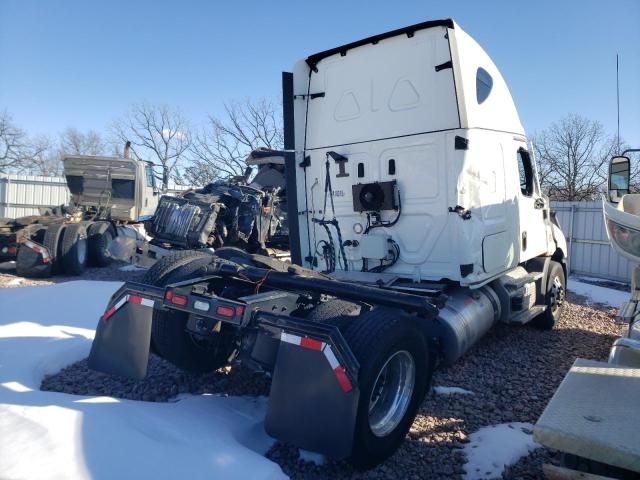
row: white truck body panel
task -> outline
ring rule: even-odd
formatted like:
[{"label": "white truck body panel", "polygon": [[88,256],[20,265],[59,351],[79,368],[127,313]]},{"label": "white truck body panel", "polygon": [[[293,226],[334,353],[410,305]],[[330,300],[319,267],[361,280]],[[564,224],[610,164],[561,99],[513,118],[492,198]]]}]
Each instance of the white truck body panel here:
[{"label": "white truck body panel", "polygon": [[[313,267],[310,258],[316,256],[316,269],[324,269],[320,248],[328,239],[324,228],[312,220],[333,217],[329,198],[324,212],[327,151],[335,152],[349,159],[341,165],[331,159],[329,165],[335,212],[343,240],[361,242],[368,214],[354,210],[352,185],[396,180],[402,209],[396,225],[372,229],[368,234],[390,236],[400,248],[400,260],[383,272],[417,281],[449,279],[471,287],[485,284],[521,262],[553,251],[548,216],[536,203],[542,198],[532,165],[529,170],[530,190],[526,195],[519,184],[518,150],[527,150],[524,132],[506,83],[489,57],[472,38],[456,26],[436,26],[362,45],[323,57],[318,62],[299,61],[294,67],[294,103],[297,194],[303,266]],[[363,264],[360,247],[345,247],[349,271],[360,271]],[[479,67],[491,77],[488,97],[483,98],[479,79]],[[397,210],[381,210],[381,221],[391,222],[399,215]],[[457,206],[471,215],[467,220],[448,210]],[[468,140],[468,148],[455,148],[457,136]],[[337,270],[344,270],[338,254]]]}]

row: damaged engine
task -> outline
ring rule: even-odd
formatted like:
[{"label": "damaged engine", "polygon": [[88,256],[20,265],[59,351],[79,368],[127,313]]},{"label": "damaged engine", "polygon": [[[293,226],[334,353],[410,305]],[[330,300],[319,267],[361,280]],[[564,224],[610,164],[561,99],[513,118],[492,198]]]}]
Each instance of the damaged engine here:
[{"label": "damaged engine", "polygon": [[154,237],[153,244],[167,244],[191,249],[211,247],[235,246],[252,253],[261,253],[269,246],[288,248],[288,230],[286,224],[286,207],[284,165],[283,153],[266,150],[255,150],[247,159],[247,165],[258,165],[258,171],[251,182],[247,182],[251,169],[243,176],[224,181],[217,181],[199,189],[187,192],[178,197],[165,196],[161,198],[153,219],[144,226],[149,234]]}]

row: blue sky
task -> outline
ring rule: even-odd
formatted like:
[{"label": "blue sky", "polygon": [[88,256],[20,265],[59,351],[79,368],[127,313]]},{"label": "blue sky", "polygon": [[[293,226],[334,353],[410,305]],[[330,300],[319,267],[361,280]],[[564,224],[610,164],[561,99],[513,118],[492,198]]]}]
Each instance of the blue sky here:
[{"label": "blue sky", "polygon": [[203,123],[207,113],[218,114],[224,102],[247,97],[280,97],[280,73],[309,54],[378,33],[426,20],[452,17],[485,48],[501,70],[510,87],[526,130],[532,134],[571,111],[602,122],[610,133],[616,133],[615,52],[621,57],[621,135],[634,146],[640,146],[640,0],[470,1],[333,1],[312,2],[224,1],[179,1],[0,0],[0,109],[7,109],[21,127],[32,133],[55,134],[68,126],[103,131],[135,101],[161,102],[181,108],[196,125]]}]

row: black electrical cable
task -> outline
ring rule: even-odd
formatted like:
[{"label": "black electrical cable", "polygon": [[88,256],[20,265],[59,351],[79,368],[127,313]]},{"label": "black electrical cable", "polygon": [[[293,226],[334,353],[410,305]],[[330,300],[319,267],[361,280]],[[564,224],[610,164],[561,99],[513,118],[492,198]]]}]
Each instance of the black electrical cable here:
[{"label": "black electrical cable", "polygon": [[389,228],[394,226],[398,221],[401,215],[402,211],[402,207],[401,200],[400,191],[398,188],[398,213],[394,220],[390,221],[382,222],[374,224],[371,224],[370,213],[367,213],[367,226],[364,231],[365,236],[370,230],[374,228],[385,227]]}]

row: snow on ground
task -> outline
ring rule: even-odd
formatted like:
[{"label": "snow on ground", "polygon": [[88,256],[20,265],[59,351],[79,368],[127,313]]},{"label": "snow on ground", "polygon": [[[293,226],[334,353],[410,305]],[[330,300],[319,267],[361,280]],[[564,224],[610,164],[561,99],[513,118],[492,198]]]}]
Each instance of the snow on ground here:
[{"label": "snow on ground", "polygon": [[129,272],[144,271],[148,270],[148,268],[132,264],[128,264],[130,265],[126,265],[119,268],[120,271]]},{"label": "snow on ground", "polygon": [[308,450],[299,449],[299,455],[300,459],[307,462],[311,462],[317,465],[323,465],[326,460],[325,456],[319,453],[315,452],[307,451]]},{"label": "snow on ground", "polygon": [[233,478],[272,479],[285,477],[280,467],[263,456],[274,441],[264,433],[263,421],[266,407],[265,398],[224,397],[208,395],[179,397],[175,403],[140,402],[104,397],[88,397],[39,391],[42,377],[87,356],[97,321],[111,295],[121,283],[75,281],[54,285],[0,290],[0,478],[137,478]]},{"label": "snow on ground", "polygon": [[541,446],[533,440],[532,434],[533,424],[519,422],[509,423],[484,427],[469,436],[470,442],[465,445],[464,451],[468,462],[464,465],[465,473],[464,480],[476,480],[501,478],[504,467],[515,464],[522,457],[526,456],[531,451]]},{"label": "snow on ground", "polygon": [[462,395],[474,395],[474,392],[458,387],[434,386],[434,390],[436,394],[445,395],[461,394]]},{"label": "snow on ground", "polygon": [[581,282],[577,279],[571,276],[568,281],[567,289],[571,292],[589,298],[592,302],[606,305],[617,308],[621,306],[624,302],[628,301],[631,293]]}]

